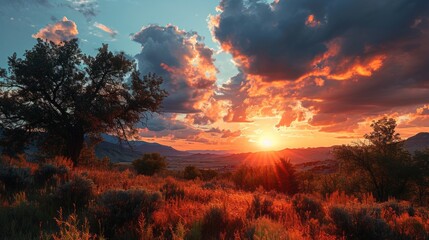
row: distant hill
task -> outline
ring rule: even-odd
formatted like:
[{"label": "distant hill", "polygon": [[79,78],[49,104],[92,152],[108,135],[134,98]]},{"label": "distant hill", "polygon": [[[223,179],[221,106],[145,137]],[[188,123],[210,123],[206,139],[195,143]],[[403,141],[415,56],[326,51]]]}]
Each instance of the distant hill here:
[{"label": "distant hill", "polygon": [[411,137],[404,141],[405,148],[412,153],[413,153],[418,150],[422,150],[429,147],[429,133],[425,132],[423,132],[416,134],[417,135]]},{"label": "distant hill", "polygon": [[183,156],[190,155],[190,153],[183,151],[176,150],[172,147],[163,145],[157,143],[153,143],[141,141],[129,141],[128,143],[125,141],[121,141],[116,137],[106,134],[102,134],[103,141],[97,145],[95,149],[97,157],[101,158],[106,156],[106,157],[110,158],[112,162],[130,162],[140,157],[145,153],[150,153],[155,152],[159,153],[164,156]]}]

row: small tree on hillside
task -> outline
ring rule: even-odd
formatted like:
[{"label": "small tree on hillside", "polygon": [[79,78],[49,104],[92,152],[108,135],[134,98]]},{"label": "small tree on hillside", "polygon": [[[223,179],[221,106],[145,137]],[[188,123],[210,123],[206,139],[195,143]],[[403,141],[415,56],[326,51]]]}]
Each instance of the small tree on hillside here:
[{"label": "small tree on hillside", "polygon": [[202,177],[202,173],[201,172],[197,167],[190,165],[191,166],[186,166],[184,170],[184,178],[188,180],[193,180],[197,178],[197,177],[201,178]]},{"label": "small tree on hillside", "polygon": [[142,157],[142,158],[134,160],[132,164],[137,173],[150,176],[156,173],[158,173],[166,169],[167,165],[166,158],[162,156],[158,153],[145,153]]},{"label": "small tree on hillside", "polygon": [[410,154],[404,149],[403,144],[400,139],[399,134],[395,133],[396,121],[392,119],[383,118],[370,124],[374,131],[364,136],[369,142],[361,142],[353,146],[345,145],[338,147],[334,150],[334,155],[340,162],[345,173],[350,176],[350,173],[357,171],[359,176],[365,176],[366,182],[361,182],[363,188],[374,193],[377,200],[381,201],[385,201],[390,197],[403,197],[407,191],[407,187],[411,180],[414,170],[414,164],[412,163]]},{"label": "small tree on hillside", "polygon": [[150,74],[141,79],[134,63],[127,58],[124,53],[115,54],[109,51],[107,44],[102,46],[95,57],[83,54],[79,48],[77,39],[59,44],[45,42],[39,39],[33,49],[25,52],[23,60],[15,55],[9,57],[9,70],[0,69],[0,126],[3,131],[3,142],[6,148],[11,147],[10,154],[17,151],[24,145],[15,143],[28,140],[27,136],[44,136],[38,143],[53,154],[61,154],[71,158],[76,164],[84,143],[84,135],[89,134],[98,134],[104,132],[113,132],[122,137],[126,137],[127,132],[132,131],[134,124],[140,120],[143,113],[157,111],[167,94],[160,87],[162,79],[156,75]]}]

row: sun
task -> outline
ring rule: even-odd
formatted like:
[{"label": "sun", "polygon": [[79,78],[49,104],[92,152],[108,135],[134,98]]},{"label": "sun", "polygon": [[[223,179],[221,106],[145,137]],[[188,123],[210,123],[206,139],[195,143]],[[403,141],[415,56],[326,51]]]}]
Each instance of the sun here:
[{"label": "sun", "polygon": [[273,140],[271,138],[265,137],[261,137],[259,141],[260,146],[264,148],[271,148],[274,144]]}]

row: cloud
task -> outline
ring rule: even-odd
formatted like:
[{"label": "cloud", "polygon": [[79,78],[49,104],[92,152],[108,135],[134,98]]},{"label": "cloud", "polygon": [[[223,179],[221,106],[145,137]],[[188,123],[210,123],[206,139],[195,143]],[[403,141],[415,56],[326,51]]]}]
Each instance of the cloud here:
[{"label": "cloud", "polygon": [[[278,115],[281,119],[277,126],[290,126],[293,121],[309,121],[310,125],[319,127],[321,131],[352,131],[369,118],[373,118],[399,110],[403,114],[412,112],[419,106],[429,103],[427,97],[429,93],[429,73],[427,69],[429,62],[429,2],[422,0],[414,1],[400,0],[393,2],[385,0],[375,2],[367,0],[360,1],[346,0],[323,1],[303,0],[275,1],[271,3],[251,0],[222,0],[219,6],[219,14],[211,17],[209,22],[214,39],[218,41],[224,51],[231,53],[240,73],[221,87],[219,96],[231,104],[225,121],[251,121],[252,117]],[[301,108],[289,108],[299,104]]]},{"label": "cloud", "polygon": [[115,36],[119,33],[115,30],[114,30],[111,28],[103,24],[96,22],[92,25],[95,27],[107,33],[113,38],[115,38]]},{"label": "cloud", "polygon": [[97,15],[98,4],[97,0],[0,0],[0,4],[5,5],[5,4],[10,5],[19,9],[23,6],[31,5],[35,6],[50,7],[66,7],[74,10],[79,12],[86,17],[88,21]]},{"label": "cloud", "polygon": [[53,24],[50,24],[45,27],[41,29],[35,34],[32,35],[33,38],[40,38],[44,40],[51,41],[57,44],[58,44],[64,41],[68,41],[77,37],[78,33],[77,25],[72,21],[67,19],[67,17],[63,17],[63,19]]},{"label": "cloud", "polygon": [[64,5],[79,12],[82,14],[89,20],[96,16],[97,14],[97,9],[98,5],[97,0],[67,0],[68,2],[69,3]]},{"label": "cloud", "polygon": [[163,106],[163,111],[171,113],[181,113],[188,114],[188,118],[195,117],[195,122],[204,124],[216,120],[218,112],[212,112],[217,106],[217,102],[213,100],[217,70],[214,65],[213,50],[205,46],[203,42],[203,38],[194,32],[188,32],[181,30],[174,26],[170,25],[165,27],[154,25],[150,25],[132,36],[132,39],[142,45],[142,49],[140,53],[136,55],[138,62],[139,71],[143,74],[151,72],[162,76],[164,80],[162,87],[168,91],[169,95],[164,101]]},{"label": "cloud", "polygon": [[0,0],[0,4],[9,4],[16,5],[16,6],[24,4],[28,5],[29,4],[45,6],[51,6],[51,4],[49,0],[12,0],[14,1],[8,0]]},{"label": "cloud", "polygon": [[212,128],[204,132],[209,133],[216,135],[216,134],[220,134],[220,137],[223,138],[235,138],[241,136],[241,130],[233,131],[232,131],[228,129]]}]

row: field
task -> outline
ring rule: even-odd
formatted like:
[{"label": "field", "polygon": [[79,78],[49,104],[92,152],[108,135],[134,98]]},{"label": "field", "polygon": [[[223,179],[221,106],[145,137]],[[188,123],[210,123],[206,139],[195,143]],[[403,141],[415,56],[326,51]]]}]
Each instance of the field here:
[{"label": "field", "polygon": [[221,174],[209,180],[184,180],[183,171],[167,171],[151,176],[137,175],[133,169],[104,168],[106,169],[83,167],[71,168],[70,162],[60,157],[44,164],[35,164],[3,157],[0,175],[3,181],[0,212],[0,225],[1,239],[427,239],[429,230],[429,210],[409,202],[392,199],[378,204],[370,193],[356,197],[336,191],[324,196],[318,193],[298,193],[294,195],[287,195],[274,190],[268,191],[261,186],[251,191],[244,191],[234,183],[234,173]]}]

